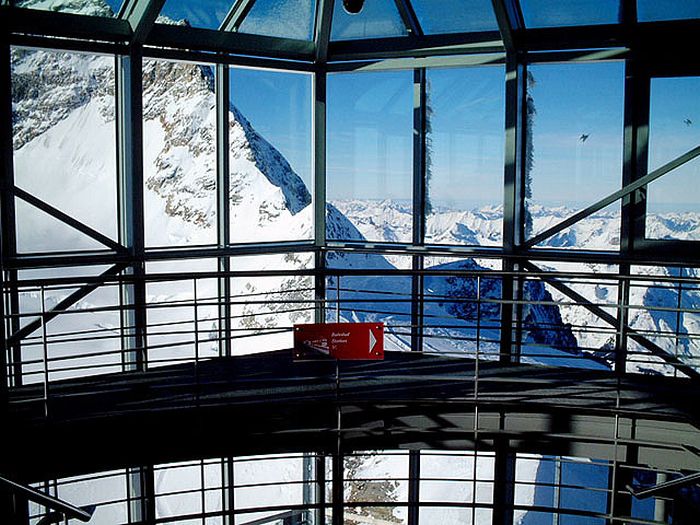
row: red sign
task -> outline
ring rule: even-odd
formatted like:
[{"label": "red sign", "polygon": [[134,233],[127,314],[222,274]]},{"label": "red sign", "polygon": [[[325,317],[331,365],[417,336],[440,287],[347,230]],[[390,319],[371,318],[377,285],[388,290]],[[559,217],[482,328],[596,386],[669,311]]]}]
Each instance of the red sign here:
[{"label": "red sign", "polygon": [[299,359],[311,359],[325,356],[341,360],[384,360],[384,323],[324,323],[322,324],[299,324],[294,326],[294,358]]}]

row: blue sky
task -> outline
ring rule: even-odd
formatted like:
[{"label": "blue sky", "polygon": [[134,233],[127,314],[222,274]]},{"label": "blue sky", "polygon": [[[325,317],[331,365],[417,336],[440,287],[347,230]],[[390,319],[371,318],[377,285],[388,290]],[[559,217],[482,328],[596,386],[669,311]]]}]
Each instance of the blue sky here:
[{"label": "blue sky", "polygon": [[[624,62],[532,65],[530,69],[536,81],[532,91],[537,111],[534,124],[533,200],[548,205],[584,206],[621,187],[624,96]],[[328,75],[328,199],[363,198],[411,199],[413,100],[412,71]],[[503,151],[504,77],[502,67],[431,70],[433,117],[433,176],[430,191],[434,204],[462,208],[502,202]],[[232,99],[260,133],[282,152],[306,183],[311,186],[311,79],[308,75],[238,69],[232,76]],[[653,169],[664,156],[681,154],[699,142],[700,112],[698,99],[699,81],[693,85],[669,87],[653,89],[651,163]],[[167,0],[162,13],[176,19],[187,18],[197,27],[218,27],[230,6],[230,0],[207,0],[195,2]],[[688,192],[677,193],[678,185],[661,180],[649,189],[658,209],[696,207],[697,196],[688,197]],[[336,35],[372,30],[358,19],[337,12]],[[696,163],[668,176],[699,187],[692,175],[700,169]],[[393,2],[376,2],[375,19],[395,20]],[[314,0],[287,0],[288,7],[302,10],[313,9]],[[685,115],[693,120],[693,126],[683,125]],[[531,0],[525,4],[535,7],[542,2]],[[387,30],[375,25],[373,30]]]},{"label": "blue sky", "polygon": [[257,69],[231,68],[230,85],[231,101],[246,117],[257,131],[284,155],[296,172],[310,189],[312,182],[311,168],[312,164],[312,111],[311,107],[312,95],[312,77],[308,74],[261,70]]},{"label": "blue sky", "polygon": [[570,205],[591,203],[617,189],[621,186],[624,118],[624,65],[621,61],[604,63],[532,65],[529,69],[535,81],[530,91],[536,110],[533,126],[534,165],[532,175],[532,201],[552,205]]}]

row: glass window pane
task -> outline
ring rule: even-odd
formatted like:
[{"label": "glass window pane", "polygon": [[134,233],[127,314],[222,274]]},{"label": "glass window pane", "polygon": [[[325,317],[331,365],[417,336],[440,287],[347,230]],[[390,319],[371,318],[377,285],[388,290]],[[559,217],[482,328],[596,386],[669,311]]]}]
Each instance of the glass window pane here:
[{"label": "glass window pane", "polygon": [[[300,506],[304,505],[304,458],[300,455],[278,456],[273,455],[242,458],[236,458],[234,463],[235,503],[237,512],[267,507]],[[236,516],[235,523],[241,525],[265,518],[280,514],[282,510],[275,509]],[[277,523],[271,519],[270,523]]]},{"label": "glass window pane", "polygon": [[[115,57],[79,53],[11,48],[14,164],[15,183],[21,189],[100,234],[113,240],[117,239],[116,137],[114,83]],[[66,251],[78,249],[108,249],[105,245],[18,198],[18,251]]]},{"label": "glass window pane", "polygon": [[[147,273],[182,273],[191,274],[192,278],[168,281],[162,280],[146,283],[146,290],[148,334],[148,364],[150,368],[219,356],[218,307],[218,281],[214,279],[195,278],[197,272],[214,272],[218,268],[216,259],[189,259],[187,260],[149,262],[146,266]],[[194,304],[195,296],[197,300],[196,313]]]},{"label": "glass window pane", "polygon": [[374,0],[366,2],[360,13],[356,14],[350,14],[344,10],[342,0],[337,0],[335,3],[332,21],[331,40],[339,40],[399,36],[407,35],[407,31],[396,6],[394,0]]},{"label": "glass window pane", "polygon": [[[653,78],[651,84],[651,93],[649,131],[649,171],[656,169],[700,145],[700,77],[684,77],[682,78]],[[700,159],[696,158],[670,172],[648,186],[647,193],[647,206],[646,237],[654,239],[700,240]]]},{"label": "glass window pane", "polygon": [[216,118],[213,69],[211,65],[146,59],[143,70],[144,204],[146,245],[153,246],[207,245],[216,243]]},{"label": "glass window pane", "polygon": [[313,39],[314,18],[316,10],[316,0],[256,0],[252,8],[239,27],[238,32],[303,40],[309,40]]},{"label": "glass window pane", "polygon": [[[624,91],[624,64],[620,62],[582,64],[540,64],[529,67],[526,127],[529,135],[526,168],[526,234],[528,238],[544,231],[621,187],[622,174]],[[619,217],[620,203],[616,202],[608,208],[613,213],[607,217],[592,216],[579,222],[565,235],[554,236],[542,242],[540,246],[554,246],[566,248],[598,248],[617,249],[619,245]]]},{"label": "glass window pane", "polygon": [[576,278],[557,276],[557,272],[587,272],[603,274],[619,272],[617,266],[555,262],[534,262],[544,271],[550,271],[560,283],[573,289],[586,299],[582,301],[576,301],[548,283],[548,279],[532,278],[523,282],[523,299],[533,303],[523,306],[522,317],[522,362],[551,366],[581,368],[603,370],[610,369],[614,366],[615,329],[585,307],[592,303],[613,317],[617,316],[618,282],[601,278]]},{"label": "glass window pane", "polygon": [[[378,521],[382,523],[406,523],[407,513],[406,506],[391,505],[394,503],[408,503],[408,452],[386,451],[382,453],[373,453],[349,455],[344,458],[344,500],[347,504],[346,515],[354,516],[353,521],[361,523]],[[361,504],[373,504],[366,506]],[[386,504],[381,506],[375,504]]]},{"label": "glass window pane", "polygon": [[313,237],[311,194],[311,127],[311,76],[304,74],[231,68],[230,169],[231,239],[233,243],[293,240],[307,240]]},{"label": "glass window pane", "polygon": [[412,71],[384,73],[336,74],[328,76],[327,183],[328,212],[327,217],[327,236],[329,240],[363,240],[391,242],[412,242],[412,168],[413,90]]},{"label": "glass window pane", "polygon": [[427,258],[424,265],[427,270],[453,272],[453,275],[425,275],[423,283],[424,304],[423,311],[423,322],[424,328],[423,351],[447,354],[453,353],[462,357],[485,359],[494,359],[498,356],[500,336],[502,284],[500,277],[491,277],[484,275],[488,269],[501,269],[487,266],[500,262],[469,259]]},{"label": "glass window pane", "polygon": [[163,6],[160,15],[168,18],[173,21],[178,22],[186,21],[190,26],[194,27],[210,29],[218,29],[224,20],[235,0],[167,0]]},{"label": "glass window pane", "polygon": [[[120,302],[118,286],[105,285],[96,289],[49,321],[46,325],[46,354],[49,381],[117,372],[122,371],[122,342],[120,334],[120,317],[118,309]],[[43,306],[41,290],[37,287],[19,288],[19,313],[23,316],[20,323],[23,327],[36,320],[42,311],[49,311],[80,288],[80,280],[78,284],[45,286]],[[42,329],[38,328],[22,340],[21,354],[23,385],[44,381],[44,349]],[[106,266],[85,267],[57,267],[44,269],[24,270],[19,272],[19,279],[48,279],[56,277],[95,277],[107,270]]]},{"label": "glass window pane", "polygon": [[427,218],[425,243],[494,246],[502,243],[502,219],[504,144],[504,104],[505,76],[503,67],[428,70],[428,94],[427,98],[428,132]]},{"label": "glass window pane", "polygon": [[644,22],[664,20],[678,20],[685,19],[700,18],[700,2],[692,0],[638,0],[637,5],[638,12],[637,17],[640,22]]},{"label": "glass window pane", "polygon": [[609,24],[621,23],[621,0],[567,0],[563,2],[553,2],[549,0],[520,0],[524,20],[527,27],[546,27]]},{"label": "glass window pane", "polygon": [[487,31],[497,31],[498,27],[492,5],[489,0],[443,0],[439,2],[432,0],[412,0],[412,4],[424,34],[432,34]]},{"label": "glass window pane", "polygon": [[123,3],[123,0],[83,1],[55,0],[15,0],[13,5],[26,8],[41,10],[55,11],[76,14],[107,17],[113,17],[117,15]]},{"label": "glass window pane", "polygon": [[[238,355],[249,354],[293,348],[293,324],[312,322],[314,289],[312,277],[307,275],[292,275],[290,276],[234,276],[230,278],[231,292],[231,324],[233,333],[232,340],[233,354]],[[286,254],[234,257],[230,258],[230,267],[232,272],[243,271],[305,270],[313,268],[314,260],[312,253],[288,253]]]}]

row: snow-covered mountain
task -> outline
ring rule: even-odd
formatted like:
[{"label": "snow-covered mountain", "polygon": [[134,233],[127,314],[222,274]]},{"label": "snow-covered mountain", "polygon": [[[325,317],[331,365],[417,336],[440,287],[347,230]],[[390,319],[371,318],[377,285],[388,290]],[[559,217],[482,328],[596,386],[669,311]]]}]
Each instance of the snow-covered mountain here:
[{"label": "snow-covered mountain", "polygon": [[[548,332],[547,339],[561,338],[554,347],[567,348],[572,355],[589,355],[593,360],[570,362],[575,366],[611,366],[615,336],[613,328],[583,306],[572,304],[572,299],[546,284],[543,289],[534,287],[524,290],[530,300],[546,302],[554,300],[559,304],[556,314],[543,308],[528,311],[531,326],[550,327],[530,335],[539,347],[531,349],[525,348],[525,354],[539,354],[526,360],[566,366],[567,360],[550,354],[542,334]],[[694,312],[700,301],[700,293],[694,286],[681,289],[681,305],[687,312],[677,313],[679,293],[677,285],[657,283],[648,280],[635,282],[631,288],[630,326],[644,334],[660,332],[666,335],[649,337],[664,350],[690,362],[700,355],[700,340],[686,334],[699,334],[700,315]],[[493,246],[501,243],[502,207],[486,207],[481,209],[460,211],[437,209],[426,218],[426,242],[440,244]],[[362,238],[378,242],[411,242],[412,210],[410,204],[392,201],[354,200],[332,202],[357,227],[360,237],[328,236],[340,240],[358,240]],[[545,241],[539,246],[587,250],[614,250],[619,248],[620,212],[603,210],[585,219]],[[700,214],[687,213],[649,214],[647,228],[655,238],[700,239]],[[618,290],[617,280],[600,279],[596,282],[580,280],[570,284],[577,292],[615,316]],[[564,207],[551,208],[540,205],[530,205],[534,232],[545,231],[573,214],[575,210]],[[672,368],[632,342],[633,351],[643,354],[633,358],[629,369],[646,373],[658,372],[672,373]],[[596,274],[615,273],[618,269],[597,264],[539,263],[543,269],[555,271],[585,272]],[[678,276],[678,271],[672,268],[639,266],[633,268],[633,276]],[[686,268],[684,277],[698,277],[698,269]],[[681,338],[673,336],[677,325],[680,330]],[[576,340],[567,339],[570,333]]]}]

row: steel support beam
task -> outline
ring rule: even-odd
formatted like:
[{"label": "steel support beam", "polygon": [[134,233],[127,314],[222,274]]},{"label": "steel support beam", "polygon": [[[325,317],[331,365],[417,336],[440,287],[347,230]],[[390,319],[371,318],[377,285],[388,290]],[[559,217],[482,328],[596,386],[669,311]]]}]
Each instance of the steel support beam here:
[{"label": "steel support beam", "polygon": [[252,7],[254,0],[236,0],[227,14],[224,18],[219,28],[220,31],[237,31],[241,23]]},{"label": "steel support beam", "polygon": [[[413,90],[413,166],[412,173],[413,183],[412,200],[413,206],[412,241],[415,246],[423,246],[425,238],[425,225],[429,199],[429,153],[428,143],[429,139],[428,104],[429,97],[428,90],[427,71],[423,68],[414,69]],[[412,277],[411,326],[411,351],[423,351],[423,276],[419,274]],[[412,270],[421,271],[424,266],[424,258],[420,255],[413,255],[412,260]]]},{"label": "steel support beam", "polygon": [[[317,71],[313,76],[314,83],[313,88],[313,146],[314,150],[313,175],[314,237],[315,257],[315,270],[324,270],[326,266],[325,248],[326,242],[326,193],[327,113],[327,74],[323,71]],[[314,278],[314,289],[315,309],[314,314],[315,322],[325,322],[326,278],[321,271]]]},{"label": "steel support beam", "polygon": [[[695,379],[700,378],[700,373],[674,355],[670,354],[654,343],[638,333],[630,327],[626,326],[627,337],[635,341],[647,350],[653,355],[661,359],[679,371]],[[604,310],[603,308],[591,302],[582,295],[572,289],[554,277],[550,278],[541,275],[539,278],[573,300],[578,304],[586,309],[611,326],[618,328],[618,319]],[[544,271],[533,264],[528,262],[523,264],[528,269],[540,273],[544,273]]]},{"label": "steel support beam", "polygon": [[8,489],[15,494],[20,494],[31,501],[54,511],[60,512],[66,519],[76,519],[85,523],[90,520],[94,511],[95,506],[87,507],[78,507],[25,485],[20,484],[0,476],[0,486]]},{"label": "steel support beam", "polygon": [[516,458],[514,453],[508,449],[507,442],[501,441],[496,444],[495,453],[493,502],[492,525],[513,525],[514,519],[515,468]]},{"label": "steel support beam", "polygon": [[132,37],[130,42],[135,45],[140,45],[145,42],[166,0],[127,0],[120,12],[120,18],[127,20],[132,31]]},{"label": "steel support beam", "polygon": [[139,523],[145,525],[154,523],[156,518],[155,499],[154,472],[151,466],[127,469],[127,495],[129,503],[128,511],[129,515],[129,523]]},{"label": "steel support beam", "polygon": [[666,164],[605,197],[554,226],[535,236],[523,243],[525,248],[529,248],[538,244],[596,212],[601,210],[616,201],[637,191],[675,169],[700,156],[700,145],[689,151]]},{"label": "steel support beam", "polygon": [[503,51],[503,44],[499,32],[490,31],[478,33],[466,33],[439,35],[426,35],[419,37],[392,37],[356,40],[338,41],[330,42],[328,50],[328,62],[375,59],[386,59],[404,57],[421,57],[437,55],[448,55],[468,53],[498,53]]},{"label": "steel support beam", "polygon": [[4,22],[2,32],[7,33],[56,36],[66,38],[88,39],[100,41],[115,42],[128,42],[132,36],[132,31],[128,21],[113,18],[34,9],[0,8],[0,17]]},{"label": "steel support beam", "polygon": [[406,0],[394,0],[396,6],[404,24],[410,36],[416,36],[420,37],[424,34],[417,16],[410,2]]},{"label": "steel support beam", "polygon": [[125,272],[133,277],[132,282],[121,287],[123,347],[123,363],[125,370],[145,370],[147,360],[146,337],[147,316],[146,311],[146,294],[144,278],[145,268],[144,256],[145,248],[144,209],[142,93],[143,89],[143,63],[140,45],[133,45],[128,56],[117,57],[117,122],[118,152],[118,210],[119,238],[121,243],[126,246],[132,259],[132,265]]},{"label": "steel support beam", "polygon": [[421,474],[420,463],[421,459],[419,450],[409,450],[409,458],[408,470],[409,468],[408,491],[408,514],[407,525],[418,525],[420,512],[420,486]]},{"label": "steel support beam", "polygon": [[[526,105],[525,101],[526,91],[526,70],[517,53],[509,52],[506,57],[505,126],[504,205],[503,230],[503,249],[506,254],[517,253],[524,234],[523,222],[524,218],[524,132]],[[517,331],[520,309],[515,302],[520,298],[521,288],[512,275],[507,275],[502,278],[501,290],[503,302],[501,308],[501,324],[499,360],[503,363],[509,363],[518,358],[514,348],[520,344],[520,330]],[[519,262],[511,258],[503,258],[503,271],[512,272],[519,269]]]},{"label": "steel support beam", "polygon": [[327,62],[330,37],[331,33],[331,24],[334,7],[334,0],[317,0],[317,8],[315,29],[314,42],[314,57],[316,64],[321,65]]},{"label": "steel support beam", "polygon": [[7,270],[7,257],[16,256],[15,204],[12,189],[14,185],[12,114],[11,57],[10,47],[3,35],[0,35],[0,147],[4,153],[0,157],[0,282],[3,286],[0,298],[2,302],[2,331],[3,339],[0,380],[0,394],[3,411],[6,404],[6,388],[14,381],[10,381],[11,371],[8,367],[18,357],[19,349],[7,343],[7,336],[19,328],[19,319],[5,316],[17,313],[18,300],[16,290],[12,287],[6,292],[5,285],[6,281],[16,281],[17,275],[16,270]]},{"label": "steel support beam", "polygon": [[26,202],[83,234],[102,244],[108,248],[123,253],[126,251],[123,246],[107,236],[85,224],[64,212],[54,207],[42,200],[16,186],[9,192],[16,197]]},{"label": "steel support beam", "polygon": [[662,482],[650,487],[642,489],[634,488],[629,484],[627,488],[636,499],[644,499],[673,490],[675,490],[700,483],[700,472],[685,476],[668,481]]},{"label": "steel support beam", "polygon": [[339,449],[333,454],[332,461],[333,470],[332,475],[332,525],[345,525],[344,514],[344,465],[343,460],[344,458]]},{"label": "steel support beam", "polygon": [[518,3],[512,0],[492,0],[492,4],[504,46],[508,52],[513,53],[517,51],[517,47],[515,37],[515,32],[521,30],[523,26],[519,7]]},{"label": "steel support beam", "polygon": [[183,49],[188,49],[268,57],[295,60],[309,60],[313,59],[314,43],[308,41],[220,31],[200,28],[160,24],[155,24],[151,30],[146,44],[150,46],[160,46]]},{"label": "steel support beam", "polygon": [[[216,68],[217,154],[217,198],[218,250],[225,250],[230,244],[230,119],[230,71],[228,65],[218,64]],[[229,277],[220,277],[218,281],[219,305],[220,354],[224,356],[232,356],[231,343],[231,286]],[[218,258],[219,271],[226,273],[230,272],[230,257],[223,255]]]},{"label": "steel support beam", "polygon": [[[63,313],[69,308],[103,285],[99,282],[94,282],[83,286],[63,299],[41,317],[39,317],[27,323],[20,329],[12,333],[9,337],[7,341],[9,345],[15,345],[20,343],[23,339],[39,329],[42,325],[47,323]],[[117,275],[125,268],[125,265],[114,265],[100,274],[99,278],[108,279]]]}]

